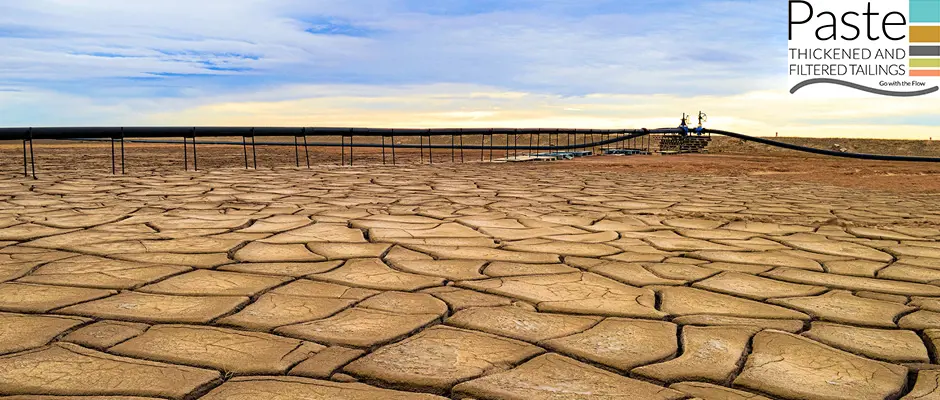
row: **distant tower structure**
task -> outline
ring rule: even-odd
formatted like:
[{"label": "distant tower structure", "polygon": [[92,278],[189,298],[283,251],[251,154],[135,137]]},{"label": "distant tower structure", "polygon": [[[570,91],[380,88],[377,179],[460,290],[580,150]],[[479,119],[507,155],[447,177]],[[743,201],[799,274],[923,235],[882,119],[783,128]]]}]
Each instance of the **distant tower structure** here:
[{"label": "distant tower structure", "polygon": [[688,116],[684,113],[683,113],[680,124],[679,128],[682,130],[681,135],[684,136],[688,135],[689,131],[688,124],[689,116]]},{"label": "distant tower structure", "polygon": [[704,128],[703,123],[708,121],[707,120],[707,116],[704,112],[700,111],[698,114],[698,125],[695,129],[696,134],[700,136],[703,134]]},{"label": "distant tower structure", "polygon": [[[699,125],[694,128],[689,128],[689,121],[691,115],[683,113],[679,128],[677,134],[671,134],[663,135],[660,141],[660,154],[703,153],[707,152],[706,148],[711,140],[711,136],[703,136],[704,132],[703,122],[707,121],[707,117],[704,112],[699,112]],[[691,135],[694,131],[695,135]]]}]

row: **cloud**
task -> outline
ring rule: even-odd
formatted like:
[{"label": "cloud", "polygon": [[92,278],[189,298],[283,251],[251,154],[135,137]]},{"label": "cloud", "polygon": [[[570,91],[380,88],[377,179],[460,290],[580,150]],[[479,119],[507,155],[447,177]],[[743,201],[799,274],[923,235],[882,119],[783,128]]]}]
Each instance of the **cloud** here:
[{"label": "cloud", "polygon": [[897,100],[861,99],[840,103],[798,100],[786,95],[785,55],[786,9],[778,2],[758,0],[310,0],[8,0],[0,3],[0,107],[7,125],[163,125],[232,124],[424,126],[552,126],[623,127],[676,125],[680,113],[704,110],[714,117],[712,125],[759,134],[864,135],[922,135],[940,103],[934,99]]},{"label": "cloud", "polygon": [[[7,37],[0,44],[6,63],[0,71],[0,79],[56,90],[82,90],[96,94],[98,83],[106,90],[118,84],[132,85],[135,78],[164,77],[168,86],[193,88],[207,92],[286,83],[319,83],[423,84],[444,82],[490,85],[577,94],[602,91],[619,93],[697,92],[754,89],[754,83],[772,74],[765,66],[766,57],[783,57],[782,46],[766,46],[774,31],[768,23],[779,12],[765,2],[739,1],[529,1],[457,0],[435,1],[360,0],[355,5],[340,0],[296,1],[223,1],[11,0],[0,6],[0,33]],[[217,80],[212,77],[233,75],[243,79]],[[79,89],[69,83],[81,80],[89,84]]]},{"label": "cloud", "polygon": [[[937,104],[905,98],[890,107],[865,99],[848,100],[837,110],[825,106],[832,101],[823,99],[793,102],[788,94],[771,91],[752,92],[729,96],[626,95],[596,94],[581,96],[566,96],[503,90],[499,88],[468,85],[390,86],[379,90],[369,86],[332,86],[301,86],[277,90],[296,94],[315,93],[320,95],[283,101],[219,101],[192,108],[152,114],[147,122],[158,125],[166,121],[178,121],[183,125],[357,126],[410,128],[450,127],[571,128],[653,128],[677,126],[682,112],[694,115],[703,107],[710,117],[707,126],[761,136],[773,136],[778,132],[783,136],[839,137],[843,136],[924,139],[935,135],[935,121],[909,117],[930,114]],[[259,100],[271,94],[258,94]]]}]

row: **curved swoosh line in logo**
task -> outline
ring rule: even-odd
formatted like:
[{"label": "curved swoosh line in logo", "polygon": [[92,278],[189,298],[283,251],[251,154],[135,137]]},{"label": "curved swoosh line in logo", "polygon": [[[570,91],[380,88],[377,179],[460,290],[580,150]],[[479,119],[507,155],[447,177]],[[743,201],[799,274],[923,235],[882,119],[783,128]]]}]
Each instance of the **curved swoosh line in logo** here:
[{"label": "curved swoosh line in logo", "polygon": [[817,84],[832,84],[844,86],[866,92],[885,96],[902,97],[911,97],[927,95],[939,91],[940,87],[935,87],[913,92],[908,92],[892,91],[868,87],[854,83],[830,78],[814,78],[799,83],[790,90],[791,95],[806,86]]}]

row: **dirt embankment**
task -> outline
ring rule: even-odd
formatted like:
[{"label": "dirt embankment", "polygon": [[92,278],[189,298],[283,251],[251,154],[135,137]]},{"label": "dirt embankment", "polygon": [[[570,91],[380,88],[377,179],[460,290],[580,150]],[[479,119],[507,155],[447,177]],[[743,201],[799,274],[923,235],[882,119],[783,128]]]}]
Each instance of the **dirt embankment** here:
[{"label": "dirt embankment", "polygon": [[[894,155],[925,156],[940,157],[940,140],[927,141],[923,140],[854,139],[838,138],[766,138],[791,144],[828,150],[860,153]],[[714,154],[783,155],[796,155],[805,156],[805,153],[760,144],[727,137],[713,136],[713,141],[709,147],[709,152]],[[937,137],[940,139],[940,132]]]},{"label": "dirt embankment", "polygon": [[[777,181],[807,182],[863,189],[886,190],[905,193],[940,193],[940,163],[886,162],[868,161],[811,155],[716,136],[707,155],[598,156],[566,161],[517,165],[524,168],[553,168],[588,170],[616,173],[671,173],[687,175],[748,176]],[[89,142],[36,142],[36,173],[111,172],[111,143]],[[181,144],[126,144],[126,167],[127,173],[177,173],[184,169],[184,156],[192,169],[193,160],[191,150],[186,155]],[[940,142],[890,140],[780,138],[788,143],[831,149],[837,144],[853,152],[926,156],[940,156]],[[200,170],[227,168],[244,168],[245,156],[242,146],[198,145],[198,165]],[[298,161],[304,168],[307,156],[301,147],[296,153],[293,147],[276,147],[258,146],[256,154],[248,153],[249,164],[257,163],[260,169],[294,167]],[[22,143],[0,143],[0,174],[19,174],[23,172]],[[309,154],[310,164],[340,165],[341,159],[349,160],[349,150],[342,151],[339,147],[310,147]],[[383,164],[382,149],[354,149],[355,165]],[[399,164],[428,163],[428,151],[397,149],[396,159]],[[436,149],[433,153],[435,165],[461,161],[460,150]],[[489,151],[465,150],[463,159],[467,162],[478,162],[489,159]],[[493,151],[493,158],[505,157],[505,149]],[[393,155],[387,149],[384,160],[391,165]],[[449,144],[449,138],[435,140],[434,144]],[[472,139],[465,138],[465,143],[481,140],[479,136]],[[120,158],[115,166],[120,174]],[[520,145],[529,140],[520,138]]]}]

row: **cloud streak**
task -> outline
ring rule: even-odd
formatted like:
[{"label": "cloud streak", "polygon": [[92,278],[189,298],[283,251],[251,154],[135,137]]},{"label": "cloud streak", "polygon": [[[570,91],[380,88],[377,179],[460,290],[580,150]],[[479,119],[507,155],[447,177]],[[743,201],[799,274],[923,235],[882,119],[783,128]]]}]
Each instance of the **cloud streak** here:
[{"label": "cloud streak", "polygon": [[[327,121],[348,124],[477,126],[496,123],[548,125],[654,123],[676,124],[672,115],[704,109],[718,118],[767,131],[792,119],[807,126],[829,124],[855,125],[855,116],[827,117],[826,110],[839,114],[830,104],[794,101],[784,96],[767,99],[765,93],[786,93],[785,58],[786,7],[769,0],[438,0],[228,0],[140,0],[10,0],[0,4],[0,105],[8,125],[160,124],[247,124]],[[916,121],[922,107],[901,107],[901,114],[886,112],[873,101],[858,101],[856,108],[874,112],[869,121]]]},{"label": "cloud streak", "polygon": [[[168,85],[205,87],[213,91],[260,85],[259,81],[283,83],[471,83],[580,94],[600,91],[625,92],[649,92],[681,90],[734,92],[735,88],[753,88],[753,75],[745,78],[737,72],[754,70],[769,78],[771,70],[760,67],[767,54],[755,57],[749,49],[774,31],[764,27],[773,8],[762,2],[669,1],[617,3],[605,1],[544,1],[491,2],[455,1],[433,2],[362,0],[353,5],[340,1],[208,1],[14,0],[0,5],[0,32],[6,33],[0,48],[6,56],[0,79],[49,88],[78,80],[116,80],[157,76],[175,78],[235,75],[246,78],[237,86],[230,79],[217,86],[211,79],[176,80]],[[706,25],[697,22],[709,15],[726,13],[733,6],[734,15]],[[780,58],[781,51],[768,51]]]}]

